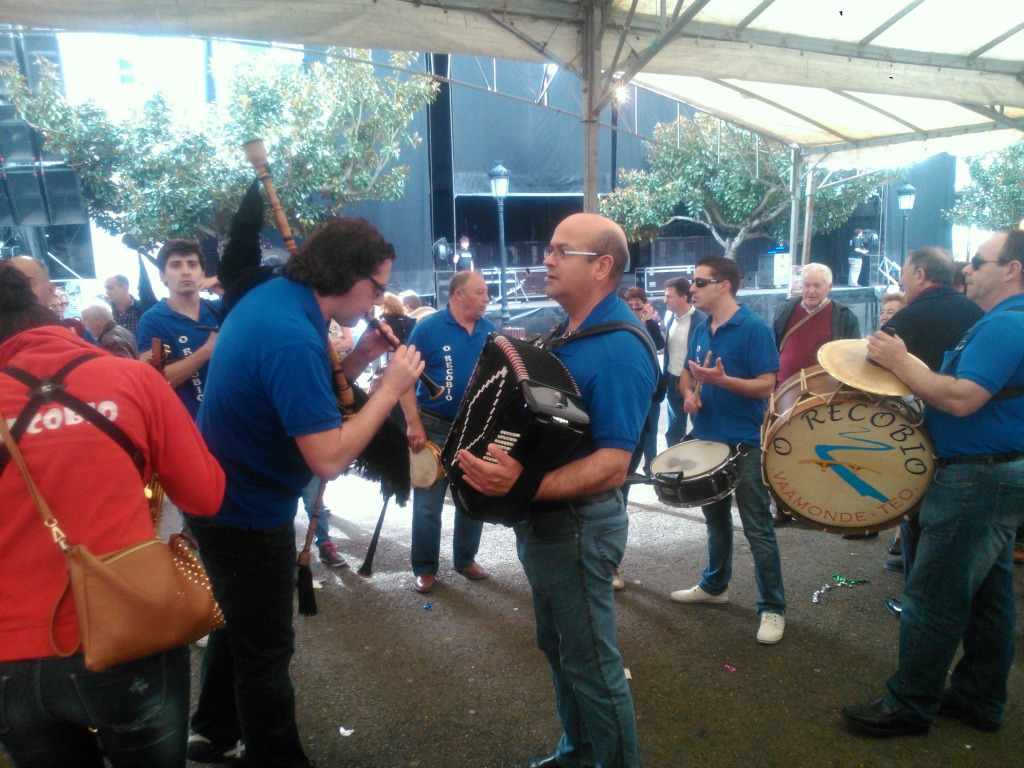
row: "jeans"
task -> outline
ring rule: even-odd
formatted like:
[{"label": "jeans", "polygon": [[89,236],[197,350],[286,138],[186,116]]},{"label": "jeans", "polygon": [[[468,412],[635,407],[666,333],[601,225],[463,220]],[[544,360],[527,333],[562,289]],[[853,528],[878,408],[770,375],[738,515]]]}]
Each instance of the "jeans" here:
[{"label": "jeans", "polygon": [[993,465],[971,464],[951,465],[938,469],[926,493],[920,514],[921,531],[915,564],[903,595],[898,669],[886,684],[885,700],[889,707],[911,722],[925,725],[935,718],[953,657],[962,641],[963,655],[950,676],[950,693],[956,701],[978,717],[1000,723],[1007,698],[1007,682],[1014,653],[1015,614],[1012,554],[1015,532],[1024,520],[1024,461]]},{"label": "jeans", "polygon": [[666,373],[665,377],[667,386],[666,397],[668,423],[665,435],[667,447],[671,447],[682,441],[686,434],[687,428],[687,415],[684,410],[684,400],[679,388],[679,377]]},{"label": "jeans", "polygon": [[908,580],[914,564],[916,557],[917,548],[921,530],[919,516],[914,516],[908,521],[901,523],[900,527],[901,537],[901,556],[904,567],[904,581]]},{"label": "jeans", "polygon": [[[310,482],[304,487],[301,496],[304,509],[308,517],[311,516],[319,490],[320,478],[314,475]],[[328,513],[326,507],[322,504],[319,513],[315,533],[315,544],[318,546],[330,540]]]},{"label": "jeans", "polygon": [[[443,505],[448,486],[448,479],[441,479],[430,489],[414,488],[411,552],[411,564],[415,575],[436,575],[438,569]],[[453,541],[453,565],[457,570],[474,564],[479,547],[483,525],[482,521],[472,519],[465,514],[460,503],[453,498],[456,508]],[[452,425],[426,412],[420,411],[427,438],[442,448]]]},{"label": "jeans", "polygon": [[601,768],[633,768],[640,765],[634,710],[619,651],[616,646],[615,610],[612,576],[621,561],[628,535],[628,519],[620,493],[611,499],[582,507],[575,506],[538,515],[514,525],[518,555],[532,589],[538,647],[546,656],[550,667],[559,719],[563,731],[555,756],[562,768],[597,766]]},{"label": "jeans", "polygon": [[244,530],[190,517],[187,525],[199,544],[201,557],[228,625],[211,634],[202,660],[200,701],[191,721],[191,730],[211,740],[215,745],[233,746],[240,737],[246,745],[246,757],[256,766],[290,766],[308,768],[309,764],[300,742],[295,717],[295,696],[288,668],[294,651],[293,604],[297,569],[294,527],[290,524],[267,530]]},{"label": "jeans", "polygon": [[98,672],[86,671],[83,656],[55,657],[0,663],[0,740],[18,768],[102,768],[104,754],[115,768],[143,766],[155,768],[181,768],[185,765],[190,684],[189,650],[186,646]]},{"label": "jeans", "polygon": [[[757,607],[757,612],[785,613],[785,599],[780,556],[770,508],[770,498],[761,476],[760,451],[752,447],[747,453],[737,458],[739,483],[734,491],[744,534],[750,546],[755,568],[755,581],[760,597]],[[700,587],[710,595],[719,595],[727,590],[732,576],[733,536],[733,521],[731,512],[732,494],[720,500],[702,507],[708,532],[708,564],[702,573]]]}]

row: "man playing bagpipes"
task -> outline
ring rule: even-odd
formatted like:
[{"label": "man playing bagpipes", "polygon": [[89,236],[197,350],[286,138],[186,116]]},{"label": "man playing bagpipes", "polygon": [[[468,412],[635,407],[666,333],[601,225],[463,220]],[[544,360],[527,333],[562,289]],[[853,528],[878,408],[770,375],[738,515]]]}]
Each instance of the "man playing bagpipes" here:
[{"label": "man playing bagpipes", "polygon": [[[360,218],[335,218],[310,237],[274,277],[267,270],[250,280],[217,272],[226,290],[224,315],[198,421],[201,432],[227,475],[225,502],[216,516],[206,519],[188,518],[228,626],[211,635],[205,652],[199,704],[191,722],[189,758],[203,762],[224,762],[241,739],[247,759],[260,766],[309,766],[298,735],[289,665],[293,650],[293,596],[296,580],[294,519],[300,494],[313,475],[329,479],[340,475],[364,449],[397,402],[424,369],[414,347],[397,347],[376,391],[358,412],[342,420],[333,386],[327,327],[331,320],[353,327],[383,296],[396,252],[372,225]],[[353,378],[395,343],[370,329],[339,365],[346,377]],[[247,289],[239,298],[239,282]],[[258,222],[255,249],[258,264]]]},{"label": "man playing bagpipes", "polygon": [[[551,768],[598,765],[604,768],[637,768],[640,764],[633,706],[615,636],[613,574],[621,560],[627,539],[628,519],[620,488],[625,481],[632,453],[639,440],[656,387],[656,366],[642,339],[624,329],[586,336],[587,329],[610,321],[641,326],[617,291],[629,254],[623,229],[607,218],[591,214],[576,214],[559,223],[545,252],[546,293],[566,310],[568,316],[549,345],[577,383],[589,421],[589,433],[566,465],[545,473],[523,520],[515,524],[518,555],[533,591],[537,641],[551,668],[562,735],[554,754],[523,763],[517,768]],[[457,457],[468,484],[488,497],[504,497],[523,473],[523,466],[493,442],[486,451],[497,463],[491,463],[460,449]]]}]

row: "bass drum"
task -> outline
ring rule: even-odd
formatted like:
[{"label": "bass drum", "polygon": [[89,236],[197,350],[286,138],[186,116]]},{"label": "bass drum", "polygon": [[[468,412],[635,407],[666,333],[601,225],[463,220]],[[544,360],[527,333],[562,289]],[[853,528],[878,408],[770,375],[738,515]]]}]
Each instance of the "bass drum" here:
[{"label": "bass drum", "polygon": [[934,450],[925,429],[919,401],[874,395],[846,386],[817,365],[793,374],[773,395],[762,426],[762,476],[776,502],[806,526],[836,533],[873,533],[891,528],[914,516],[934,473]]},{"label": "bass drum", "polygon": [[677,444],[655,457],[651,464],[655,491],[662,502],[671,506],[694,507],[711,503],[727,496],[735,489],[739,479],[734,455],[729,446],[723,443],[701,440],[691,440]]}]

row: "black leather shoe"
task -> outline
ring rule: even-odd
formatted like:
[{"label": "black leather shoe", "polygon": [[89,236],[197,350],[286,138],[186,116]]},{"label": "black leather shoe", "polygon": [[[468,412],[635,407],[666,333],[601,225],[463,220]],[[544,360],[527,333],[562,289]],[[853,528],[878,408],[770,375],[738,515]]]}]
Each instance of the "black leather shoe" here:
[{"label": "black leather shoe", "polygon": [[898,538],[894,538],[892,542],[887,549],[887,551],[890,555],[897,556],[902,556],[902,539],[897,537]]},{"label": "black leather shoe", "polygon": [[886,737],[922,734],[929,732],[930,725],[919,725],[906,720],[893,711],[887,706],[881,697],[873,701],[844,707],[841,712],[848,724],[856,731],[876,737]]},{"label": "black leather shoe", "polygon": [[902,605],[900,600],[892,598],[886,600],[886,606],[890,613],[898,619],[901,617],[902,611]]},{"label": "black leather shoe", "polygon": [[540,757],[524,762],[517,763],[515,768],[561,768],[560,763],[556,760],[554,755],[550,755],[548,756]]},{"label": "black leather shoe", "polygon": [[902,556],[889,558],[883,562],[883,569],[890,572],[899,573],[904,573],[904,562]]},{"label": "black leather shoe", "polygon": [[978,730],[990,733],[995,733],[1000,729],[1001,723],[982,718],[974,714],[964,705],[955,699],[949,690],[942,694],[938,713],[940,716],[952,718]]}]

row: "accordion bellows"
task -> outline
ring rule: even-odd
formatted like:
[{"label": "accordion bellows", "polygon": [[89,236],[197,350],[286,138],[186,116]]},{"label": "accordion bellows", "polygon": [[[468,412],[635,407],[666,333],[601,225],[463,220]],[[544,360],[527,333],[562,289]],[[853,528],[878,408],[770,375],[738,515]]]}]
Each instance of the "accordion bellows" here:
[{"label": "accordion bellows", "polygon": [[[467,387],[442,453],[441,462],[448,474],[453,492],[466,514],[475,519],[509,525],[528,517],[528,506],[544,474],[565,464],[586,433],[589,419],[583,408],[578,387],[567,369],[555,355],[528,342],[491,333],[488,337]],[[489,443],[497,443],[524,467],[522,475],[506,496],[499,498],[485,496],[467,484],[457,458],[458,451],[464,450],[487,461],[494,461],[486,452]]]}]

